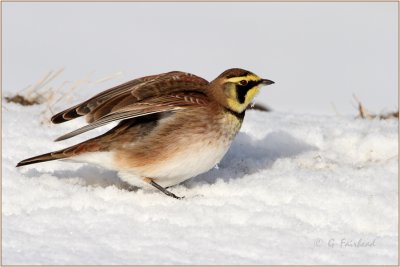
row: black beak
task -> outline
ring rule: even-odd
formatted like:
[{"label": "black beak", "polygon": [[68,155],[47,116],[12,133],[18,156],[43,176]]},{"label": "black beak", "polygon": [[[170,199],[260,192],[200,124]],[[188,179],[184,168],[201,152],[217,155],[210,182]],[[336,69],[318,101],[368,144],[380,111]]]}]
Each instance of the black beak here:
[{"label": "black beak", "polygon": [[262,79],[261,82],[262,85],[269,85],[274,84],[274,82],[270,80],[266,79]]}]

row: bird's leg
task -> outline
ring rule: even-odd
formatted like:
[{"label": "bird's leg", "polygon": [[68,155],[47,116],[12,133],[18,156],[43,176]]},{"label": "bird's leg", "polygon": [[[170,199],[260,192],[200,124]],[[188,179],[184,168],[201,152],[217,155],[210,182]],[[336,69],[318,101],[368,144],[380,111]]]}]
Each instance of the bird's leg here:
[{"label": "bird's leg", "polygon": [[155,182],[154,181],[153,179],[149,178],[144,178],[144,181],[148,183],[156,188],[168,196],[178,199],[181,199],[185,197],[179,197],[174,194],[163,187]]}]

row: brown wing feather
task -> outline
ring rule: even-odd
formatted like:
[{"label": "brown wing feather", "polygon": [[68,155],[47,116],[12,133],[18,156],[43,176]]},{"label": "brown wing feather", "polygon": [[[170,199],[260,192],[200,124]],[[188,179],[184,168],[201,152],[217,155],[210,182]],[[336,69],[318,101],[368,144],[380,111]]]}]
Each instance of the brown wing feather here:
[{"label": "brown wing feather", "polygon": [[156,78],[157,74],[152,76],[148,76],[136,79],[117,86],[104,91],[85,101],[79,104],[58,113],[51,118],[52,122],[57,124],[88,114],[92,110],[103,103],[107,100],[116,96],[127,92],[129,93],[132,88],[137,85],[145,82],[152,79]]},{"label": "brown wing feather", "polygon": [[87,122],[92,123],[108,114],[125,106],[129,106],[136,103],[140,103],[142,100],[154,97],[181,91],[195,91],[204,92],[205,86],[209,83],[203,79],[193,75],[181,72],[174,72],[167,75],[161,76],[153,80],[137,85],[129,92],[124,93],[117,97],[111,98],[91,111],[87,116]]},{"label": "brown wing feather", "polygon": [[197,90],[202,91],[205,85],[208,85],[208,81],[192,74],[176,71],[139,78],[109,89],[93,97],[88,100],[59,113],[53,116],[50,120],[54,123],[61,123],[85,115],[88,122],[93,122],[101,118],[117,108],[135,103],[147,98],[184,90]]},{"label": "brown wing feather", "polygon": [[56,139],[55,141],[59,141],[64,140],[96,128],[117,120],[123,120],[158,113],[173,111],[190,107],[205,105],[208,103],[208,99],[205,94],[198,92],[180,92],[178,93],[170,94],[152,98],[128,105],[121,106],[118,108],[87,125],[64,135]]}]

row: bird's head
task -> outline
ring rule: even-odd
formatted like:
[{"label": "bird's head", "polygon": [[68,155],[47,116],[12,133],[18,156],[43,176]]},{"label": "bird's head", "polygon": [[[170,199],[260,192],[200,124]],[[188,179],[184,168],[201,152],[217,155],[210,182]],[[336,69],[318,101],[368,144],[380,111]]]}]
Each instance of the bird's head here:
[{"label": "bird's head", "polygon": [[261,78],[253,73],[242,69],[235,68],[233,69],[229,69],[220,74],[216,79],[211,82],[212,93],[217,101],[222,105],[231,110],[238,113],[242,113],[247,107],[251,102],[259,91],[260,87],[264,85],[269,85],[274,83],[273,81]]}]

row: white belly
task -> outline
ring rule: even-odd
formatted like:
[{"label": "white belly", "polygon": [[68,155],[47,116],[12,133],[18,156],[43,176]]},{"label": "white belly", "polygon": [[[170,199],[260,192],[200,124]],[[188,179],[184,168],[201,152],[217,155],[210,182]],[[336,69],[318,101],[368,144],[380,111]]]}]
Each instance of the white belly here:
[{"label": "white belly", "polygon": [[202,143],[192,144],[185,149],[178,153],[154,164],[144,166],[140,168],[121,170],[114,161],[115,157],[113,152],[100,152],[86,153],[70,159],[83,162],[93,163],[109,169],[119,171],[120,178],[132,185],[140,187],[152,187],[141,180],[145,177],[152,178],[159,184],[164,187],[172,186],[212,169],[223,157],[229,148],[230,142],[216,144],[206,144]]},{"label": "white belly", "polygon": [[152,178],[159,184],[164,187],[175,185],[200,174],[206,172],[216,166],[227,152],[230,144],[208,145],[195,144],[197,145],[192,145],[174,156],[166,158],[164,161],[149,165],[142,169],[139,169],[127,171],[120,171],[120,177],[125,181],[136,186],[143,187],[144,185],[139,177],[147,177]]}]

